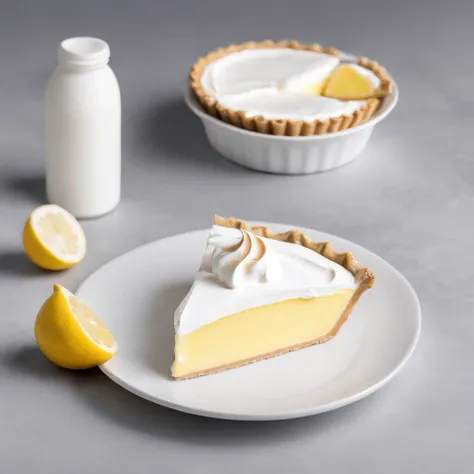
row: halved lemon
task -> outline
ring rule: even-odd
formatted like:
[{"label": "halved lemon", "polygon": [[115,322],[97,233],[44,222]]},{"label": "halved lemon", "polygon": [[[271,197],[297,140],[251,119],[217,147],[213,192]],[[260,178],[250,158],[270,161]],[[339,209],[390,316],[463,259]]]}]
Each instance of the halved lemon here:
[{"label": "halved lemon", "polygon": [[56,205],[44,205],[34,210],[26,222],[23,233],[23,243],[24,249],[31,261],[40,267],[49,270],[61,270],[66,269],[78,263],[84,258],[86,251],[86,238],[80,225],[72,215],[62,208]]},{"label": "halved lemon", "polygon": [[94,312],[69,291],[56,283],[53,294],[44,302],[37,316],[35,326],[35,338],[40,349],[47,359],[59,366],[70,369],[85,369],[99,365],[110,359],[117,352],[117,346],[112,335],[108,332],[103,323],[94,313]]}]

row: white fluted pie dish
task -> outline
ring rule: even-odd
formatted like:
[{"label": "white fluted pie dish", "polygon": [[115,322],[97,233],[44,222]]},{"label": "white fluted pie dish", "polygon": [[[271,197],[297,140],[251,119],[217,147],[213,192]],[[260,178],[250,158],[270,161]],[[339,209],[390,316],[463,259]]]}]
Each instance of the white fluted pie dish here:
[{"label": "white fluted pie dish", "polygon": [[[308,136],[278,136],[249,131],[229,124],[213,117],[204,111],[195,98],[190,88],[186,90],[185,99],[188,106],[202,120],[210,145],[226,158],[248,168],[264,172],[280,174],[308,174],[326,171],[345,165],[355,159],[365,148],[376,125],[386,117],[396,105],[398,98],[398,86],[394,83],[390,94],[383,98],[381,105],[371,118],[362,124],[339,132]],[[345,58],[351,58],[351,55],[344,55]]]}]

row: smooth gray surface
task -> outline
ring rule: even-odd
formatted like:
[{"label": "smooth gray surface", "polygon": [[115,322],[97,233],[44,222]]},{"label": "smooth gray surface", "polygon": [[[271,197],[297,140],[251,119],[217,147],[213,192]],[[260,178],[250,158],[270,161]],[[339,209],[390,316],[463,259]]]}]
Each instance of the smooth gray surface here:
[{"label": "smooth gray surface", "polygon": [[[474,2],[255,0],[89,2],[12,0],[0,2],[0,364],[0,473],[83,474],[101,472],[218,473],[262,472],[397,473],[471,473],[474,460],[473,294],[474,114],[472,91],[474,64],[472,59]],[[224,422],[179,414],[143,401],[113,384],[97,370],[84,373],[63,372],[45,361],[34,345],[33,326],[36,313],[56,281],[74,291],[80,282],[103,263],[141,244],[176,233],[209,226],[213,213],[313,227],[348,238],[381,255],[406,275],[419,294],[424,314],[424,328],[418,350],[403,372],[382,391],[355,405],[324,415],[298,421],[265,423]],[[393,114],[378,127],[366,152],[353,164],[328,174],[302,177],[269,176],[245,170],[221,159],[207,145],[198,120],[184,108],[180,95],[189,65],[208,50],[230,43],[270,37],[318,41],[371,57],[385,64],[400,85],[401,101]],[[56,44],[63,38],[76,35],[97,35],[111,43],[112,65],[121,85],[123,97],[124,160],[123,201],[117,211],[101,219],[83,222],[89,245],[87,258],[76,268],[57,274],[44,273],[29,264],[21,250],[22,225],[32,209],[45,201],[43,186],[43,89],[54,66]]]}]

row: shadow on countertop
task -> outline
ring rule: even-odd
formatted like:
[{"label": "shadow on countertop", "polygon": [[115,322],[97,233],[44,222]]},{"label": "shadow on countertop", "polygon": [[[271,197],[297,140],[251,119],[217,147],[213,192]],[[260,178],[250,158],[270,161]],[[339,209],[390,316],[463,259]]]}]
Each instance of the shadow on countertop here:
[{"label": "shadow on countertop", "polygon": [[0,353],[0,361],[3,361],[2,365],[8,370],[24,376],[46,380],[57,377],[63,370],[53,365],[44,357],[39,349],[35,344],[22,346],[16,349]]},{"label": "shadow on countertop", "polygon": [[31,262],[27,257],[23,250],[14,250],[8,251],[0,252],[0,275],[5,274],[3,275],[33,276],[45,275],[46,273]]},{"label": "shadow on countertop", "polygon": [[7,178],[5,184],[7,189],[12,193],[20,194],[21,196],[25,197],[37,205],[41,205],[47,203],[45,183],[45,177],[42,175],[34,175],[36,176],[17,177]]},{"label": "shadow on countertop", "polygon": [[68,371],[54,366],[45,359],[37,347],[33,345],[27,345],[9,354],[0,354],[0,359],[5,361],[7,370],[50,383],[64,384],[75,388],[68,392],[76,394],[78,399],[99,418],[103,417],[113,424],[126,429],[168,440],[173,439],[182,443],[219,446],[254,445],[257,439],[269,443],[289,440],[293,441],[310,436],[316,437],[344,427],[345,420],[360,416],[361,412],[368,409],[375,399],[383,396],[383,392],[374,394],[369,398],[335,411],[300,419],[267,422],[233,421],[208,418],[183,413],[159,406],[133,395],[110,380],[98,368],[82,371]]},{"label": "shadow on countertop", "polygon": [[208,142],[201,122],[188,108],[182,97],[176,96],[170,98],[163,102],[151,104],[149,108],[145,110],[133,119],[137,123],[132,127],[137,130],[134,139],[136,140],[135,147],[141,148],[145,153],[141,154],[139,158],[154,161],[179,160],[183,165],[208,169],[215,172],[248,174],[250,171],[227,160],[214,150]]},{"label": "shadow on countertop", "polygon": [[141,433],[146,433],[158,438],[169,439],[201,445],[209,445],[232,446],[236,444],[243,445],[254,445],[257,439],[269,443],[321,435],[323,435],[344,424],[345,417],[349,417],[361,408],[361,404],[371,404],[366,400],[358,403],[357,408],[350,406],[331,412],[311,417],[289,420],[260,422],[222,420],[191,415],[153,404],[130,393],[116,385],[101,373],[96,372],[90,375],[94,378],[94,384],[81,383],[80,397],[95,411],[97,416],[103,416],[113,423]]}]

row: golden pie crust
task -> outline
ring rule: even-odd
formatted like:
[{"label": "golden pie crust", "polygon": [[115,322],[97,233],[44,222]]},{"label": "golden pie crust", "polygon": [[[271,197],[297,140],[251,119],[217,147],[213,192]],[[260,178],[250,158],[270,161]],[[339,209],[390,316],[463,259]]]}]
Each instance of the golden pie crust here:
[{"label": "golden pie crust", "polygon": [[288,120],[267,119],[261,116],[247,117],[244,111],[237,111],[223,106],[214,98],[207,94],[201,82],[202,75],[207,66],[214,61],[224,56],[247,49],[258,49],[289,48],[297,50],[306,50],[340,56],[340,52],[336,48],[322,46],[317,44],[303,44],[296,41],[282,41],[276,42],[267,40],[260,42],[249,42],[218,49],[199,59],[192,67],[190,73],[190,86],[197,100],[203,109],[210,115],[230,124],[246,130],[267,134],[283,136],[307,136],[338,132],[358,125],[370,119],[379,107],[382,98],[389,94],[392,89],[392,82],[385,69],[376,62],[363,57],[358,59],[357,64],[370,70],[380,79],[381,83],[364,105],[351,114],[343,115],[325,120],[319,120],[311,122]]},{"label": "golden pie crust", "polygon": [[375,281],[375,275],[367,268],[360,268],[353,256],[350,252],[345,252],[339,253],[334,250],[329,242],[314,242],[305,234],[299,230],[292,230],[279,234],[272,231],[267,227],[263,226],[250,227],[245,221],[233,218],[223,218],[215,215],[214,224],[224,227],[240,229],[251,231],[260,236],[267,238],[304,246],[318,253],[328,259],[342,266],[353,274],[358,284],[357,288],[344,311],[334,327],[329,333],[321,337],[302,343],[251,358],[243,360],[202,371],[196,372],[180,377],[176,377],[177,380],[184,379],[188,379],[215,373],[249,364],[257,361],[274,357],[282,354],[325,342],[337,335],[341,327],[348,318],[363,293],[374,285]]}]

